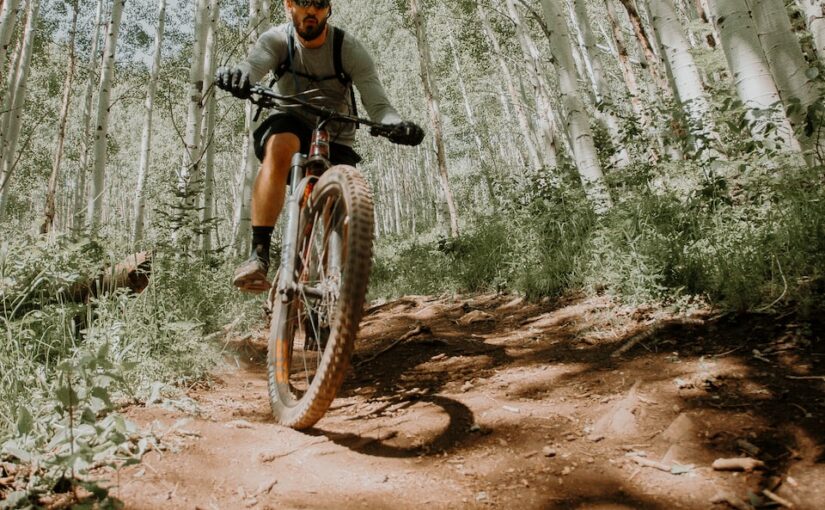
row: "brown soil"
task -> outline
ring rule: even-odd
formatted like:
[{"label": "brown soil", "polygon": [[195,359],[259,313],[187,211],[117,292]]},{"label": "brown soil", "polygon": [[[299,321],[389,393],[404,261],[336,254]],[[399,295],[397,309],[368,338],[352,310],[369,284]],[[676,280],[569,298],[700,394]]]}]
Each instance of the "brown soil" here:
[{"label": "brown soil", "polygon": [[[533,305],[512,296],[485,295],[439,299],[413,296],[371,307],[364,321],[353,368],[332,408],[313,430],[301,432],[276,426],[271,420],[264,377],[265,333],[231,343],[232,368],[220,372],[209,386],[192,390],[188,397],[130,410],[129,416],[160,438],[160,448],[146,455],[143,463],[112,476],[113,494],[129,508],[393,508],[489,508],[686,509],[776,507],[780,499],[798,509],[825,508],[825,344],[820,326],[767,316],[714,316],[702,311],[676,317],[660,310],[619,307],[604,297]],[[751,472],[717,471],[710,467],[717,458],[750,457],[765,464]],[[381,352],[419,326],[421,332]],[[630,342],[634,345],[620,356],[610,356]]]}]

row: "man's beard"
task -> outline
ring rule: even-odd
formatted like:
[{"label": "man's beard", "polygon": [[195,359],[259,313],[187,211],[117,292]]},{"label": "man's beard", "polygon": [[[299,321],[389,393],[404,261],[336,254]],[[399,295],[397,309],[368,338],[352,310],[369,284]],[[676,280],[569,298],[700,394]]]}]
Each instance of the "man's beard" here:
[{"label": "man's beard", "polygon": [[297,14],[293,14],[293,24],[296,28],[296,31],[301,38],[306,41],[312,41],[319,37],[324,31],[327,24],[327,18],[325,17],[321,19],[314,18],[318,20],[313,28],[307,28],[301,24]]}]

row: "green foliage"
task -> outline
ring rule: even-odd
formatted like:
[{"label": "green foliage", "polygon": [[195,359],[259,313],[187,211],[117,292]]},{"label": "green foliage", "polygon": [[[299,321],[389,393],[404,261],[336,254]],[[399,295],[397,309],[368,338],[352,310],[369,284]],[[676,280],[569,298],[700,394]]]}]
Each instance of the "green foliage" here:
[{"label": "green foliage", "polygon": [[825,286],[825,195],[820,169],[788,172],[782,180],[767,172],[742,174],[737,164],[719,168],[718,173],[691,183],[683,179],[684,163],[668,167],[636,166],[612,174],[610,185],[624,198],[604,217],[595,218],[569,182],[557,188],[537,186],[507,197],[508,209],[470,223],[459,240],[382,241],[378,248],[372,291],[375,296],[409,293],[436,293],[442,291],[515,290],[536,297],[580,290],[612,292],[628,301],[674,300],[682,296],[701,296],[722,308],[740,310],[766,310],[772,307],[792,307],[806,315],[820,310]]},{"label": "green foliage", "polygon": [[[125,420],[113,411],[125,403],[139,401],[154,383],[182,385],[201,378],[221,360],[220,346],[204,341],[202,336],[240,317],[245,320],[241,327],[261,318],[256,300],[241,299],[229,284],[229,265],[216,265],[174,254],[155,253],[149,288],[137,296],[121,290],[76,303],[72,289],[118,259],[106,250],[123,250],[115,243],[62,235],[49,238],[21,235],[0,243],[0,434],[1,455],[32,466],[27,493],[10,498],[22,505],[62,484],[79,482],[90,465],[122,464],[145,450],[147,444]],[[95,494],[100,490],[90,485],[85,488]],[[98,500],[105,500],[106,494],[99,493]]]}]

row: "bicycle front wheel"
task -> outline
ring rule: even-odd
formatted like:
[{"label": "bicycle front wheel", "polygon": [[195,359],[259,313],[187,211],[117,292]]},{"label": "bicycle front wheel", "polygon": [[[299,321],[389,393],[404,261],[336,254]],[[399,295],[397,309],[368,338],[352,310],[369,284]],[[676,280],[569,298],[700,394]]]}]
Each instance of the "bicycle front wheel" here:
[{"label": "bicycle front wheel", "polygon": [[368,185],[359,171],[352,167],[340,165],[328,169],[315,185],[308,204],[303,208],[296,248],[295,290],[286,300],[277,295],[273,298],[267,362],[270,403],[276,420],[281,424],[298,429],[310,427],[320,419],[329,407],[342,383],[348,366],[362,315],[372,258],[373,222],[373,204]]}]

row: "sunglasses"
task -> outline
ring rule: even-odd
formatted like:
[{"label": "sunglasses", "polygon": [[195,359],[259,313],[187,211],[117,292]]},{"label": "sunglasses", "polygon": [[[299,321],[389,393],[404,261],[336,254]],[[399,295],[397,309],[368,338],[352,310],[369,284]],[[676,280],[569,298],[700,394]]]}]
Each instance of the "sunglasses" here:
[{"label": "sunglasses", "polygon": [[324,9],[330,7],[330,0],[292,0],[295,4],[302,8],[307,8],[311,5],[318,9]]}]

